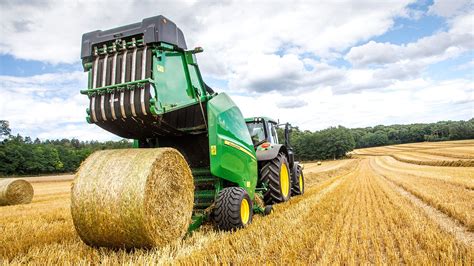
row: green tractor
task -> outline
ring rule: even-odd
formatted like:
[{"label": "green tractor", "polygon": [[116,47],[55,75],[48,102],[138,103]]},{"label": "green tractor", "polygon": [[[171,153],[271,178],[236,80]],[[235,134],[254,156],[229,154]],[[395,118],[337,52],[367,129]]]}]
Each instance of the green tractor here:
[{"label": "green tractor", "polygon": [[141,22],[104,31],[93,31],[83,35],[81,55],[84,71],[88,73],[88,88],[80,92],[88,96],[87,121],[123,138],[134,139],[134,147],[139,149],[169,147],[176,149],[183,155],[192,171],[195,186],[193,215],[189,230],[197,229],[205,220],[213,220],[219,229],[230,230],[243,227],[251,223],[253,213],[269,214],[273,204],[286,201],[293,195],[304,194],[304,181],[302,168],[294,159],[293,151],[289,143],[289,125],[285,124],[285,140],[280,144],[277,134],[277,121],[262,117],[244,119],[240,110],[227,94],[214,92],[202,79],[195,55],[202,52],[202,48],[187,49],[183,33],[173,22],[161,15],[145,19]]}]

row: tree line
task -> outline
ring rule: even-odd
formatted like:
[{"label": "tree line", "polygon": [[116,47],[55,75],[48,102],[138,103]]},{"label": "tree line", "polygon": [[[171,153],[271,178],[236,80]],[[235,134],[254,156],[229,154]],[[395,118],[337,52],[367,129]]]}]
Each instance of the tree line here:
[{"label": "tree line", "polygon": [[474,139],[474,118],[467,121],[442,121],[435,123],[423,123],[404,125],[394,125],[386,126],[380,125],[373,127],[351,129],[351,131],[356,143],[356,148],[361,148],[388,145],[429,141],[446,141],[451,140]]},{"label": "tree line", "polygon": [[[474,118],[467,121],[442,121],[435,123],[384,126],[380,125],[374,127],[358,128],[349,129],[342,126],[334,127],[318,131],[301,130],[297,127],[292,129],[290,136],[291,144],[294,149],[296,159],[301,161],[335,159],[345,157],[347,153],[356,148],[361,148],[397,144],[427,141],[438,141],[468,139],[474,139]],[[19,135],[12,135],[8,122],[0,120],[0,175],[30,175],[74,172],[80,165],[83,160],[93,152],[97,150],[107,149],[130,148],[132,144],[127,140],[101,142],[93,141],[80,141],[76,139],[48,140],[33,139]],[[283,129],[278,129],[279,138],[283,143]]]},{"label": "tree line", "polygon": [[76,139],[47,140],[43,141],[37,138],[33,140],[29,137],[24,137],[20,135],[12,135],[7,121],[0,121],[0,175],[33,175],[59,173],[68,173],[73,172],[80,166],[81,162],[93,152],[97,150],[124,148],[130,148],[132,144],[127,140],[101,142],[95,141],[80,141]]},{"label": "tree line", "polygon": [[[392,125],[388,126],[380,125],[374,127],[358,128],[349,129],[341,126],[337,127],[333,127],[319,131],[312,132],[307,130],[302,131],[298,128],[294,128],[290,135],[291,144],[295,152],[295,157],[299,160],[315,160],[336,159],[344,157],[346,153],[351,151],[355,148],[362,148],[389,145],[430,141],[440,141],[470,139],[474,139],[474,118],[467,121],[442,121],[435,123],[422,123],[403,125]],[[280,140],[283,140],[283,130],[279,130]]]}]

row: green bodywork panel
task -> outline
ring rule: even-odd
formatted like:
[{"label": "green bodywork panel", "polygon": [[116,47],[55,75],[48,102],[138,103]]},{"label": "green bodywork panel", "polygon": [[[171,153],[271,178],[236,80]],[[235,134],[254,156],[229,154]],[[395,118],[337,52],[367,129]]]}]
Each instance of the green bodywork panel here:
[{"label": "green bodywork panel", "polygon": [[196,64],[191,61],[189,62],[190,57],[185,53],[179,51],[155,50],[153,54],[153,77],[155,81],[154,86],[157,95],[155,103],[156,109],[151,111],[156,114],[160,114],[193,104],[200,100],[206,102],[206,93]]},{"label": "green bodywork panel", "polygon": [[211,173],[216,176],[237,184],[248,192],[249,195],[253,200],[258,176],[258,169],[256,155],[252,141],[243,117],[240,110],[230,98],[224,92],[210,99],[207,104],[208,118],[208,126],[210,154],[210,165]]}]

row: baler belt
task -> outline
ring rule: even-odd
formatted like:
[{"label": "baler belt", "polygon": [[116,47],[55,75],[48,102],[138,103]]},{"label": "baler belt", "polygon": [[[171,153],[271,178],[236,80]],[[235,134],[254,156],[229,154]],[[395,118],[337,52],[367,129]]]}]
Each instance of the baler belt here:
[{"label": "baler belt", "polygon": [[100,55],[95,58],[92,67],[92,89],[133,81],[150,78],[152,73],[151,66],[152,56],[151,49],[147,49],[147,47],[139,47],[132,50],[125,50],[122,52],[111,53],[104,55]]}]

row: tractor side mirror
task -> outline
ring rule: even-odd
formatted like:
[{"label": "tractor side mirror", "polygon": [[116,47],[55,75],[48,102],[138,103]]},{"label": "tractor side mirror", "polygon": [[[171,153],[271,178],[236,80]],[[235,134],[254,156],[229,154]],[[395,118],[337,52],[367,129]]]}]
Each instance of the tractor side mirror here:
[{"label": "tractor side mirror", "polygon": [[189,50],[185,51],[185,53],[186,59],[188,64],[193,65],[197,65],[196,60],[195,54],[203,52],[203,48],[201,47],[196,47],[192,50]]},{"label": "tractor side mirror", "polygon": [[194,54],[200,53],[204,51],[202,47],[195,47],[192,51],[193,55]]}]

